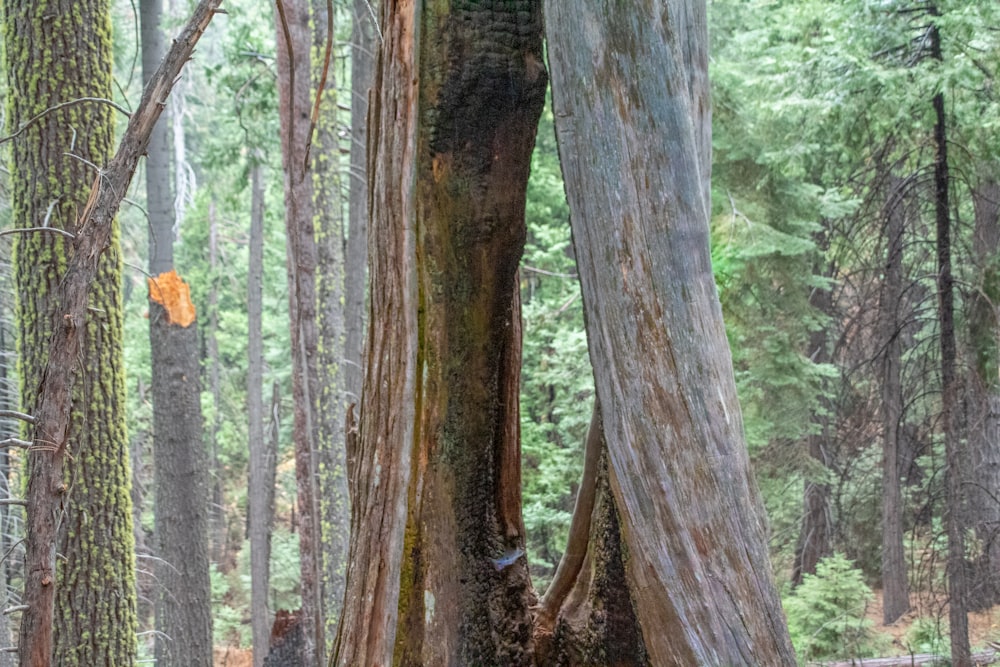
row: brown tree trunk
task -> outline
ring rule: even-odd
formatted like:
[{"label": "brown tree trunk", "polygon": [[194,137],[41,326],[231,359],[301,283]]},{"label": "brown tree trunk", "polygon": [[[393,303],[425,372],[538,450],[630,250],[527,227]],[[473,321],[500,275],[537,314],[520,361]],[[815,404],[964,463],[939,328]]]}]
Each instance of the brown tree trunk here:
[{"label": "brown tree trunk", "polygon": [[900,313],[904,300],[904,277],[903,272],[905,217],[905,181],[890,177],[890,190],[885,211],[887,251],[879,312],[883,350],[882,354],[883,458],[882,481],[882,540],[881,563],[884,600],[883,609],[883,624],[892,624],[910,609],[907,565],[905,558],[903,534],[903,506],[900,459],[903,430],[903,398],[901,382],[901,366],[902,354],[901,331],[904,320]]},{"label": "brown tree trunk", "polygon": [[348,450],[352,483],[352,535],[346,597],[334,658],[336,665],[417,664],[530,665],[530,604],[534,601],[523,555],[524,537],[520,518],[517,405],[520,340],[515,274],[525,238],[524,209],[529,160],[547,83],[542,62],[540,1],[461,3],[448,7],[407,0],[384,3],[380,21],[383,37],[371,114],[372,218],[370,324],[357,451]]},{"label": "brown tree trunk", "polygon": [[705,2],[666,0],[627,7],[605,0],[570,3],[549,0],[546,12],[556,125],[570,207],[590,345],[609,456],[610,479],[625,553],[625,579],[650,664],[795,665],[795,660],[768,562],[763,508],[749,467],[729,351],[709,258],[708,221],[710,139]]},{"label": "brown tree trunk", "polygon": [[294,439],[298,506],[301,519],[299,523],[301,612],[304,625],[303,665],[316,664],[317,647],[324,647],[320,581],[320,526],[316,479],[317,470],[316,451],[317,418],[315,412],[317,383],[317,311],[316,279],[317,251],[315,239],[312,177],[308,165],[307,148],[310,142],[311,84],[310,50],[312,43],[308,0],[278,0],[276,14],[278,91],[283,165],[285,177],[285,208],[291,353],[293,366]]}]

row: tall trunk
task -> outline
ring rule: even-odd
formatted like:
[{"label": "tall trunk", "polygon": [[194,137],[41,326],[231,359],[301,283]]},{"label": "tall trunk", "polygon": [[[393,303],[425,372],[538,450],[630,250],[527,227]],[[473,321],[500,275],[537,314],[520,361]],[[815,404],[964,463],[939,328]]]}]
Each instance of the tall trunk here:
[{"label": "tall trunk", "polygon": [[[149,223],[149,272],[154,278],[149,281],[149,330],[152,368],[153,434],[156,560],[155,565],[156,586],[155,603],[156,628],[155,653],[159,665],[212,665],[212,628],[208,549],[208,515],[210,511],[200,392],[199,338],[187,288],[173,270],[174,202],[170,190],[170,148],[167,119],[162,117],[151,133],[146,160],[146,188]],[[151,79],[165,51],[161,34],[162,0],[142,0],[139,7],[142,29],[142,62],[144,83]],[[191,308],[190,313],[172,312],[171,308]]]},{"label": "tall trunk", "polygon": [[222,423],[223,408],[222,404],[221,365],[218,341],[219,327],[218,220],[215,198],[211,198],[208,205],[209,243],[209,272],[211,283],[209,287],[208,304],[209,330],[205,339],[205,343],[209,368],[209,380],[214,416],[209,432],[210,494],[209,529],[210,561],[218,565],[223,564],[226,558],[228,542],[228,529],[222,483],[223,472],[219,457],[218,441]]},{"label": "tall trunk", "polygon": [[[954,289],[951,262],[951,228],[949,196],[950,180],[947,146],[947,128],[944,93],[939,91],[931,100],[935,116],[934,135],[935,152],[934,175],[935,192],[938,319],[940,341],[942,406],[941,411],[946,458],[945,479],[946,494],[945,525],[948,541],[947,575],[949,592],[949,616],[952,666],[957,667],[971,667],[967,611],[968,587],[965,564],[965,493],[967,452],[958,429],[956,366],[956,348],[954,310]],[[932,24],[930,37],[933,60],[942,60],[941,39],[937,26]],[[929,12],[933,18],[939,15],[937,8],[932,5]]]},{"label": "tall trunk", "polygon": [[316,440],[318,464],[318,486],[320,519],[321,611],[324,626],[322,635],[327,644],[319,645],[319,655],[328,657],[342,602],[349,536],[349,506],[345,460],[343,423],[348,403],[345,394],[345,245],[337,100],[331,64],[334,34],[332,0],[312,0],[313,13],[314,88],[319,98],[319,112],[311,155],[313,174],[317,256],[316,279],[318,332],[316,406]]},{"label": "tall trunk", "polygon": [[979,280],[978,289],[972,292],[969,315],[972,367],[969,380],[970,430],[969,437],[971,481],[969,487],[969,527],[973,529],[980,548],[971,570],[970,608],[987,609],[1000,602],[1000,504],[996,495],[1000,484],[1000,365],[1000,260],[1000,184],[993,177],[988,177],[972,191],[975,214],[973,249]]},{"label": "tall trunk", "polygon": [[881,573],[884,598],[883,609],[883,622],[890,625],[910,609],[908,577],[903,538],[903,507],[900,460],[903,419],[903,398],[901,382],[901,366],[902,354],[901,331],[904,319],[901,315],[904,293],[903,260],[904,256],[905,206],[905,181],[892,177],[885,215],[886,231],[886,260],[879,314],[883,350],[881,362],[882,378],[881,386],[883,414],[882,525]]},{"label": "tall trunk", "polygon": [[254,667],[262,667],[269,648],[271,621],[268,603],[269,593],[270,539],[272,525],[274,486],[274,475],[267,472],[274,467],[269,461],[264,432],[262,315],[263,311],[263,247],[264,191],[261,165],[255,161],[251,168],[251,220],[249,238],[248,301],[248,370],[247,374],[249,475],[248,498],[248,526],[251,566],[251,625],[253,645]]},{"label": "tall trunk", "polygon": [[[39,423],[28,458],[29,472],[25,602],[29,607],[22,615],[20,665],[47,665],[54,659],[61,665],[133,664],[136,636],[132,519],[122,359],[121,261],[116,228],[110,230],[110,246],[97,263],[95,288],[89,294],[86,320],[79,321],[75,384],[56,399],[73,417],[67,431],[49,431],[54,422]],[[110,7],[107,0],[82,0],[69,12],[55,2],[4,1],[4,49],[9,90],[7,115],[13,128],[56,104],[76,98],[112,98]],[[12,142],[11,178],[14,226],[26,228],[48,226],[76,233],[96,176],[90,165],[105,166],[111,156],[114,125],[110,106],[92,103],[67,106],[46,114]],[[22,405],[37,416],[46,415],[47,392],[61,389],[46,367],[53,331],[74,323],[59,302],[71,249],[62,235],[37,233],[20,235],[15,241],[15,280],[17,286]],[[58,21],[38,19],[43,16],[59,17]]]},{"label": "tall trunk", "polygon": [[[13,308],[15,298],[9,261],[9,246],[6,240],[0,240],[0,410],[17,408],[16,367],[15,361]],[[0,418],[0,498],[8,499],[12,497],[10,486],[10,448],[19,434],[17,421]],[[0,553],[7,554],[13,543],[14,528],[12,506],[0,504]],[[10,605],[11,559],[8,555],[0,565],[0,604],[5,609]],[[0,644],[7,646],[14,645],[9,614],[0,619]],[[0,655],[0,667],[14,667],[17,663],[17,656],[7,651]]]},{"label": "tall trunk", "polygon": [[796,664],[768,562],[763,508],[749,467],[729,351],[709,257],[708,226],[709,120],[705,2],[666,0],[625,7],[610,0],[569,3],[550,0],[545,6],[556,124],[580,272],[591,355],[609,455],[610,478],[625,557],[625,579],[650,664]]},{"label": "tall trunk", "polygon": [[344,380],[347,399],[350,403],[359,403],[362,389],[362,359],[368,235],[368,140],[367,132],[369,95],[374,73],[375,27],[368,0],[354,0],[351,42],[351,141],[349,174],[348,231],[345,252],[344,277],[345,369]]},{"label": "tall trunk", "polygon": [[[796,552],[792,581],[795,586],[801,583],[804,574],[815,574],[818,561],[832,553],[833,528],[830,485],[825,478],[830,472],[831,461],[827,448],[830,436],[829,418],[823,414],[812,414],[812,421],[819,426],[819,431],[808,436],[807,441],[808,451],[817,479],[811,475],[807,476],[804,487],[804,513]],[[830,363],[830,354],[827,327],[821,327],[811,332],[807,356],[816,364]],[[823,315],[830,316],[832,312],[832,295],[831,290],[815,287],[810,296],[810,306]],[[818,235],[818,245],[821,252],[825,254],[828,248],[828,232]],[[829,266],[820,274],[828,279],[832,278],[834,267]],[[829,412],[828,402],[824,396],[821,400],[822,410]]]},{"label": "tall trunk", "polygon": [[384,2],[379,24],[384,38],[372,98],[370,145],[372,219],[370,323],[357,449],[348,451],[352,491],[352,533],[346,595],[333,661],[338,665],[403,664],[530,665],[530,605],[534,601],[523,555],[524,537],[520,517],[517,395],[520,347],[515,275],[525,236],[524,210],[528,168],[546,83],[542,57],[540,3],[536,0],[438,3]]},{"label": "tall trunk", "polygon": [[290,322],[293,369],[294,439],[298,506],[300,514],[300,568],[301,612],[305,628],[302,660],[304,665],[316,664],[316,648],[324,646],[320,583],[320,527],[316,480],[317,465],[316,452],[317,417],[315,411],[317,395],[317,312],[316,277],[317,251],[314,233],[313,188],[307,153],[310,140],[311,88],[310,50],[312,43],[308,0],[279,0],[276,13],[278,94],[282,128],[281,139],[284,174],[285,209]]}]

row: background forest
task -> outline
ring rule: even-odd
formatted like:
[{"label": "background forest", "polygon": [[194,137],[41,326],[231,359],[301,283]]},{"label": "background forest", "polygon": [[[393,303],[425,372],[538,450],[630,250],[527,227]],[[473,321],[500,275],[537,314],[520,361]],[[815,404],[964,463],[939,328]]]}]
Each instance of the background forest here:
[{"label": "background forest", "polygon": [[[948,651],[947,546],[961,540],[973,650],[1000,639],[1000,260],[1000,6],[991,2],[891,0],[714,0],[709,3],[713,113],[712,258],[733,357],[750,454],[770,519],[770,553],[800,661]],[[165,178],[173,201],[174,266],[189,285],[198,316],[204,440],[211,502],[208,521],[212,623],[217,659],[234,665],[253,644],[249,506],[265,489],[248,487],[252,427],[263,428],[267,488],[273,488],[267,606],[270,612],[301,608],[300,510],[292,430],[294,407],[285,216],[275,16],[261,5],[234,0],[211,25],[171,96],[164,126],[170,150]],[[550,582],[565,546],[581,470],[594,390],[551,109],[547,104],[539,128],[528,191],[528,238],[520,273],[524,336],[521,406],[524,512],[533,585],[540,591]],[[364,185],[364,129],[356,113],[369,88],[362,60],[380,44],[367,2],[333,2],[331,55],[323,105],[325,139],[312,147],[323,155],[333,189],[323,194],[340,278],[341,328],[361,330],[348,308],[343,281],[364,285]],[[120,213],[128,428],[135,524],[140,660],[153,657],[156,542],[153,502],[153,383],[147,286],[149,208],[141,171]],[[113,3],[115,102],[128,110],[137,104],[143,80],[138,6],[118,0]],[[0,235],[0,409],[20,410],[11,235]],[[18,604],[22,583],[21,506],[0,504],[0,550],[7,608]],[[24,482],[19,422],[0,418],[0,468],[8,497],[20,497]],[[941,317],[941,223],[950,230],[955,317]],[[8,170],[0,172],[0,230],[13,228]],[[188,2],[170,1],[161,20],[168,35],[186,19]],[[262,286],[258,332],[247,287],[256,274]],[[253,264],[252,207],[261,213],[259,266]],[[0,617],[0,646],[11,646],[14,614]],[[254,426],[248,419],[248,390],[265,408]],[[346,355],[338,372],[354,384]]]}]

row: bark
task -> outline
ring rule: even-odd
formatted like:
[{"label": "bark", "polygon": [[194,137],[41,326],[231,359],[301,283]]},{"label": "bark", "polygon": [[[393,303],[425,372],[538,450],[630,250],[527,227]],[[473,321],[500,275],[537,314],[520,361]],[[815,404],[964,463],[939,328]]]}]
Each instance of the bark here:
[{"label": "bark", "polygon": [[1000,247],[1000,183],[988,176],[972,192],[975,209],[975,227],[973,241],[973,253],[979,276],[978,289],[971,294],[969,322],[973,364],[969,380],[970,429],[969,442],[972,479],[969,487],[969,522],[978,543],[978,557],[971,563],[970,580],[970,609],[985,610],[1000,602],[1000,480],[1000,368],[997,363],[1000,356],[1000,261],[996,248]]},{"label": "bark", "polygon": [[882,525],[882,545],[881,560],[884,601],[883,606],[883,623],[887,625],[895,622],[910,609],[908,575],[904,546],[903,505],[900,464],[903,432],[903,397],[901,381],[902,353],[901,333],[904,320],[900,311],[904,302],[904,279],[903,270],[905,221],[904,180],[892,178],[886,209],[886,260],[879,314],[883,349],[881,361],[881,386],[883,414]]},{"label": "bark", "polygon": [[368,120],[368,103],[374,70],[375,27],[369,9],[369,0],[354,0],[351,45],[351,141],[349,174],[348,231],[345,253],[344,279],[345,363],[344,381],[348,402],[360,402],[362,378],[362,349],[363,345],[368,233]]},{"label": "bark", "polygon": [[293,368],[294,440],[300,539],[300,580],[302,621],[304,625],[303,664],[315,664],[317,647],[324,647],[320,583],[320,527],[316,480],[317,467],[316,454],[317,417],[314,410],[318,385],[317,362],[317,304],[316,281],[317,250],[314,233],[313,190],[308,164],[308,146],[310,142],[311,84],[310,52],[312,41],[308,0],[279,0],[277,4],[277,60],[279,107],[282,123],[281,140],[284,175],[289,311]]},{"label": "bark", "polygon": [[312,0],[313,16],[314,87],[318,105],[313,108],[318,113],[311,153],[313,175],[317,260],[316,274],[318,343],[317,347],[316,434],[320,523],[321,599],[320,612],[324,624],[322,636],[326,644],[320,646],[322,657],[328,657],[335,631],[343,596],[349,536],[350,517],[345,460],[343,421],[349,401],[345,394],[345,246],[338,117],[335,83],[330,66],[334,34],[332,0]]},{"label": "bark", "polygon": [[268,652],[271,623],[269,605],[270,538],[272,527],[274,487],[273,461],[265,444],[263,390],[263,337],[262,333],[263,293],[263,250],[264,190],[261,164],[255,162],[251,168],[251,222],[249,239],[248,300],[248,437],[249,441],[248,524],[251,566],[251,625],[253,645],[254,667],[261,667]]},{"label": "bark", "polygon": [[[212,662],[212,626],[208,547],[208,515],[210,510],[200,391],[199,341],[196,322],[187,323],[175,321],[178,314],[164,308],[190,307],[190,297],[174,303],[173,282],[174,203],[170,188],[170,150],[167,119],[162,117],[152,130],[146,153],[146,188],[149,229],[149,273],[162,279],[150,280],[149,327],[152,373],[154,479],[156,558],[154,562],[156,579],[155,608],[156,625],[155,654],[158,665],[210,666]],[[142,66],[144,83],[150,80],[165,51],[161,32],[162,0],[141,0],[140,9],[142,32]]]},{"label": "bark", "polygon": [[372,99],[369,153],[372,218],[370,323],[357,447],[348,447],[352,485],[352,535],[345,602],[333,660],[338,665],[381,664],[531,664],[529,605],[534,602],[523,554],[524,538],[520,517],[517,391],[521,338],[514,277],[524,242],[524,206],[529,160],[547,81],[542,63],[540,1],[453,2],[450,6],[404,0],[384,3],[379,23],[384,37]]},{"label": "bark", "polygon": [[[21,625],[19,664],[36,666],[58,661],[60,665],[133,664],[135,649],[134,570],[121,378],[121,319],[115,215],[171,87],[219,4],[218,0],[202,2],[145,89],[141,103],[131,117],[119,150],[95,179],[83,162],[67,157],[73,136],[86,137],[74,149],[88,154],[91,163],[104,164],[110,151],[112,123],[104,103],[82,110],[76,104],[63,107],[28,125],[14,142],[15,218],[24,227],[70,227],[74,236],[68,245],[60,234],[27,234],[20,236],[20,281],[24,402],[34,414],[27,495],[25,610]],[[61,22],[32,21],[39,3],[9,3],[5,5],[5,48],[9,80],[26,88],[12,96],[13,122],[22,123],[53,104],[86,96],[110,96],[110,21],[106,3],[77,3]],[[100,377],[88,381],[86,370],[100,369]],[[62,539],[58,572],[56,566],[57,535]],[[69,85],[99,86],[75,91]],[[92,183],[88,199],[86,183]]]},{"label": "bark", "polygon": [[[949,197],[950,179],[947,149],[947,125],[943,92],[939,92],[931,99],[935,117],[934,134],[935,156],[934,166],[938,315],[940,347],[942,405],[941,410],[946,461],[945,476],[946,503],[944,520],[948,543],[947,568],[951,659],[953,667],[971,667],[967,611],[968,587],[965,563],[965,493],[967,452],[958,429],[956,365],[956,349],[954,307],[954,281],[951,264],[951,226]],[[930,30],[932,59],[942,60],[940,32],[935,24]],[[939,15],[933,4],[928,12],[933,16]]]},{"label": "bark", "polygon": [[572,4],[550,0],[545,6],[556,125],[570,208],[590,345],[609,456],[610,477],[625,557],[625,579],[650,664],[795,665],[795,661],[768,563],[763,507],[749,468],[730,357],[709,258],[708,223],[709,128],[705,2],[660,1],[622,8],[619,3],[596,0]]},{"label": "bark", "polygon": [[[15,299],[9,257],[9,245],[6,240],[0,240],[0,409],[17,407],[17,382],[16,375],[13,309]],[[0,449],[0,498],[8,499],[12,497],[10,486],[10,439],[16,439],[19,434],[19,424],[15,420],[4,418],[0,420]],[[15,513],[10,505],[0,505],[0,553],[7,554],[13,543]],[[10,587],[13,571],[10,557],[6,557],[0,565],[0,604],[5,610],[10,604]],[[9,614],[0,619],[0,648],[14,645]],[[17,655],[3,651],[0,655],[0,667],[14,667],[17,663]]]}]

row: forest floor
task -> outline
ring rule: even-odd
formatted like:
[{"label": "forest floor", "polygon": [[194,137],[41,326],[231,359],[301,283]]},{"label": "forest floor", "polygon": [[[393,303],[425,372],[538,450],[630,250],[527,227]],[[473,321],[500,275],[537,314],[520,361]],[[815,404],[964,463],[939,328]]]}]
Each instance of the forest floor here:
[{"label": "forest floor", "polygon": [[[900,655],[917,652],[916,647],[909,646],[908,633],[915,622],[920,618],[939,623],[943,634],[947,637],[948,606],[943,595],[933,595],[925,593],[916,593],[911,595],[911,610],[895,623],[888,625],[882,624],[882,590],[875,590],[875,599],[866,612],[866,616],[874,623],[873,630],[891,637],[892,645],[890,651]],[[985,647],[987,641],[1000,642],[1000,605],[989,610],[969,614],[969,629],[970,645],[974,651]]]}]

